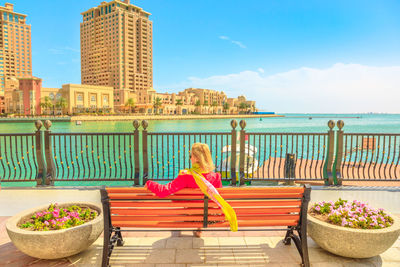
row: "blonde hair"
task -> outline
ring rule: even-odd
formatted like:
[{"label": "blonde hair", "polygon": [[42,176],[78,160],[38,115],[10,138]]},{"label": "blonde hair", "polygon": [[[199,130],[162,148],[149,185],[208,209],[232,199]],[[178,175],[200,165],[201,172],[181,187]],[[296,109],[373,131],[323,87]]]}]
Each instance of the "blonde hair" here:
[{"label": "blonde hair", "polygon": [[191,154],[197,159],[198,164],[199,164],[201,169],[206,172],[210,172],[214,170],[215,168],[210,151],[209,147],[207,144],[199,143],[194,143],[192,146],[191,150]]}]

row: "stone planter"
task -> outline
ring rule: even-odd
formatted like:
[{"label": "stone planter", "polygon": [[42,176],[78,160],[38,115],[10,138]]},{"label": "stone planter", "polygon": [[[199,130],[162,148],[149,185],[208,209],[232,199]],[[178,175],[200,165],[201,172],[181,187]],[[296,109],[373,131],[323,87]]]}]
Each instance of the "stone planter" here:
[{"label": "stone planter", "polygon": [[327,223],[315,218],[308,214],[308,227],[307,231],[309,236],[322,248],[334,254],[351,258],[368,258],[376,256],[382,253],[391,247],[395,242],[399,236],[400,232],[400,219],[391,215],[390,215],[394,220],[393,225],[387,228],[379,229],[355,229],[333,225],[334,224]]},{"label": "stone planter", "polygon": [[99,237],[103,230],[103,219],[102,208],[96,204],[83,202],[71,202],[69,203],[62,203],[58,205],[60,208],[72,205],[84,205],[98,211],[99,215],[93,220],[78,226],[66,229],[47,231],[31,231],[22,229],[17,226],[21,221],[28,218],[36,212],[47,209],[49,205],[42,206],[27,210],[15,215],[7,221],[6,226],[7,232],[12,242],[19,250],[28,255],[36,258],[45,259],[54,259],[66,257],[76,254],[86,249]]}]

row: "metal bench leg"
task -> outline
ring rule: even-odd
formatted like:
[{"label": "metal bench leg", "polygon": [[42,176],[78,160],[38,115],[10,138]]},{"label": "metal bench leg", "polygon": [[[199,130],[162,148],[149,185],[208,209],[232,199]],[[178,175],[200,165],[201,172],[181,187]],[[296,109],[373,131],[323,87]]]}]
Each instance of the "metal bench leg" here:
[{"label": "metal bench leg", "polygon": [[286,245],[290,245],[291,243],[291,237],[293,234],[293,227],[289,226],[288,225],[288,229],[284,239],[283,242]]},{"label": "metal bench leg", "polygon": [[310,265],[309,257],[308,252],[308,247],[307,236],[306,231],[301,231],[304,229],[302,229],[297,232],[299,232],[301,247],[302,253],[302,262],[305,267],[309,267]]},{"label": "metal bench leg", "polygon": [[111,234],[110,232],[105,230],[104,235],[103,248],[102,263],[102,267],[108,267],[109,265],[109,258],[111,253],[110,248],[110,242]]},{"label": "metal bench leg", "polygon": [[120,227],[116,227],[116,234],[118,239],[117,240],[117,246],[123,246],[125,242],[124,241],[122,237],[121,230],[120,232]]}]

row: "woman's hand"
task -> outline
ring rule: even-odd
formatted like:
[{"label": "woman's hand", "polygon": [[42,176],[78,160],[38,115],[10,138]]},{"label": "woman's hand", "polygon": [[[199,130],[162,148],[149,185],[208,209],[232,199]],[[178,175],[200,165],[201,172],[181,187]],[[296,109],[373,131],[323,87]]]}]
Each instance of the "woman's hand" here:
[{"label": "woman's hand", "polygon": [[188,174],[188,172],[185,168],[184,170],[180,170],[179,175],[183,175]]}]

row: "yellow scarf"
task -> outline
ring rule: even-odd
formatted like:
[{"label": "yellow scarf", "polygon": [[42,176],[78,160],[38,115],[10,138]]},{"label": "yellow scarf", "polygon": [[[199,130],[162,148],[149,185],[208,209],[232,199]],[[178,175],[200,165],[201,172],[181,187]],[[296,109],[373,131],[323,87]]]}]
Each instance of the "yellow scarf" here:
[{"label": "yellow scarf", "polygon": [[200,189],[205,195],[216,203],[221,209],[225,213],[225,218],[230,224],[230,230],[234,232],[238,231],[238,224],[236,214],[234,210],[221,196],[214,186],[208,181],[204,177],[201,173],[201,170],[196,163],[192,168],[188,169],[188,170],[193,176],[196,183]]}]

